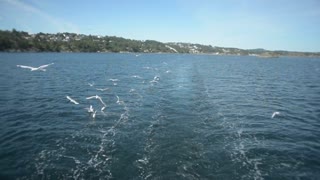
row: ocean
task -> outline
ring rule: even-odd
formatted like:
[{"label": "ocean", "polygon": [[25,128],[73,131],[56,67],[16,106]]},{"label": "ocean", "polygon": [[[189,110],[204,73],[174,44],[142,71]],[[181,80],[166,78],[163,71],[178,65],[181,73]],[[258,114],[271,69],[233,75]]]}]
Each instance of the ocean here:
[{"label": "ocean", "polygon": [[[262,58],[246,56],[228,56],[169,54],[124,54],[102,53],[0,53],[0,179],[180,179],[258,179],[318,179],[320,175],[320,59],[299,57]],[[16,65],[23,65],[37,67],[54,62],[44,71],[31,71]],[[91,105],[94,110],[95,116],[86,109]],[[80,103],[75,104],[68,100],[66,95]],[[101,98],[90,97],[97,95]],[[272,118],[274,112],[278,113]]]}]

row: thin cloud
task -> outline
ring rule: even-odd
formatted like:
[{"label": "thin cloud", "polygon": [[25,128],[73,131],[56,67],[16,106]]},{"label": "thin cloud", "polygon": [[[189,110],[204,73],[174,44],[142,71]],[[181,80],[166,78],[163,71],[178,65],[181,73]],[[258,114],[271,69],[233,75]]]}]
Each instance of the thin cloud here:
[{"label": "thin cloud", "polygon": [[79,33],[79,28],[75,25],[72,23],[56,18],[41,10],[35,7],[25,3],[18,0],[5,0],[5,1],[13,6],[26,12],[35,15],[44,19],[49,23],[55,27],[59,32],[72,32]]}]

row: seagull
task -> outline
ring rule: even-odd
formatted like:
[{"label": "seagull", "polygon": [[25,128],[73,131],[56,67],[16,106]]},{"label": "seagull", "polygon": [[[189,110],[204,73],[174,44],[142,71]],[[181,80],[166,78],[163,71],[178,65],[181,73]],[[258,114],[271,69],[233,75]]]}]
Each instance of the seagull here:
[{"label": "seagull", "polygon": [[54,64],[55,63],[51,63],[49,64],[43,65],[38,67],[34,67],[22,65],[17,65],[17,67],[28,69],[30,69],[32,71],[41,70],[42,71],[46,71],[46,69],[43,69],[49,66]]},{"label": "seagull", "polygon": [[101,96],[96,95],[95,96],[91,96],[86,98],[87,99],[95,99],[93,98],[97,99]]},{"label": "seagull", "polygon": [[70,97],[68,96],[65,97],[69,100],[71,100],[69,101],[75,104],[79,104],[79,103]]},{"label": "seagull", "polygon": [[110,81],[115,82],[120,81],[117,79],[109,79]]},{"label": "seagull", "polygon": [[91,88],[94,84],[95,83],[88,83],[88,84]]},{"label": "seagull", "polygon": [[160,79],[160,77],[159,76],[155,76],[153,80],[149,82],[153,83],[157,83]]},{"label": "seagull", "polygon": [[106,107],[107,106],[103,106],[101,109],[102,112]]},{"label": "seagull", "polygon": [[88,110],[88,113],[93,113],[94,111],[93,107],[92,106],[91,104],[89,108],[84,108]]},{"label": "seagull", "polygon": [[117,99],[116,103],[118,104],[125,103],[122,101],[120,101],[119,96],[116,95]]},{"label": "seagull", "polygon": [[97,111],[95,111],[94,113],[93,111],[92,118],[95,118],[96,114]]},{"label": "seagull", "polygon": [[103,91],[109,90],[109,88],[103,88],[105,89],[100,88],[96,88],[96,90]]},{"label": "seagull", "polygon": [[97,95],[94,96],[88,97],[85,99],[99,99],[101,103],[105,106],[107,105],[103,102],[101,97]]},{"label": "seagull", "polygon": [[134,75],[131,77],[141,79],[141,77],[137,75]]},{"label": "seagull", "polygon": [[119,96],[116,95],[117,99],[117,102],[115,103],[120,104],[120,101]]},{"label": "seagull", "polygon": [[130,89],[129,92],[132,93],[130,92],[135,92],[135,89]]},{"label": "seagull", "polygon": [[272,118],[276,117],[275,116],[280,114],[280,112],[274,112],[271,117]]},{"label": "seagull", "polygon": [[103,101],[101,97],[98,97],[98,98],[103,105],[106,106],[106,105]]}]

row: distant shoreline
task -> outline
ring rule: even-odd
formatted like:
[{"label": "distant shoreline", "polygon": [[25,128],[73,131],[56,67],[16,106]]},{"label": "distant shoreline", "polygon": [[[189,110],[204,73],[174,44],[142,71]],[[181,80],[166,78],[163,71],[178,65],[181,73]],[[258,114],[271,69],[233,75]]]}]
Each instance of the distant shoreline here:
[{"label": "distant shoreline", "polygon": [[206,55],[220,55],[243,56],[253,56],[265,58],[272,58],[284,56],[303,57],[320,57],[320,52],[310,52],[278,51],[273,51],[262,49],[245,49],[222,47],[189,43],[174,42],[170,43],[164,43],[152,40],[141,41],[112,36],[101,36],[87,35],[72,33],[59,33],[53,34],[43,33],[31,34],[13,29],[12,31],[6,31],[0,30],[0,52],[17,53],[36,53],[40,52],[85,53],[134,53],[138,54],[149,53],[183,54]]},{"label": "distant shoreline", "polygon": [[154,54],[159,54],[178,55],[197,55],[202,56],[200,55],[215,56],[238,56],[242,57],[244,56],[251,57],[255,57],[263,59],[274,59],[284,57],[295,57],[314,58],[320,58],[320,56],[285,56],[267,57],[260,56],[244,55],[225,54],[217,55],[218,54],[200,53],[195,54],[189,53],[177,53],[159,52],[142,53],[126,52],[50,52],[42,51],[44,52],[28,51],[22,51],[18,52],[10,51],[12,52],[6,51],[0,51],[0,54],[4,53],[13,54],[21,54],[26,53],[24,54],[32,53],[39,54],[43,53],[43,54],[47,53],[51,53],[64,54],[62,53],[69,54],[77,53],[82,54],[130,54],[135,55]]}]

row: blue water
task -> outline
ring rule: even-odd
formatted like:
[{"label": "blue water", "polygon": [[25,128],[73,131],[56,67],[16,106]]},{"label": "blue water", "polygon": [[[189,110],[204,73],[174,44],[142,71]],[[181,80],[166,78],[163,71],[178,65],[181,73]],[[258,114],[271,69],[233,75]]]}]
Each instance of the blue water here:
[{"label": "blue water", "polygon": [[[283,57],[268,59],[254,57],[160,54],[143,54],[137,57],[133,54],[35,53],[1,53],[0,61],[0,179],[7,179],[318,179],[320,175],[320,58]],[[53,63],[45,72],[19,68],[15,65],[37,66]],[[87,100],[86,97],[99,95],[107,106],[104,112],[100,111],[102,104],[96,99]],[[95,119],[85,109],[91,105],[97,112]],[[67,100],[67,94],[81,104],[76,105]],[[272,119],[273,112],[281,112]],[[119,79],[114,82],[109,79]],[[96,90],[110,88],[104,91]],[[116,103],[118,95],[120,102]]]}]

